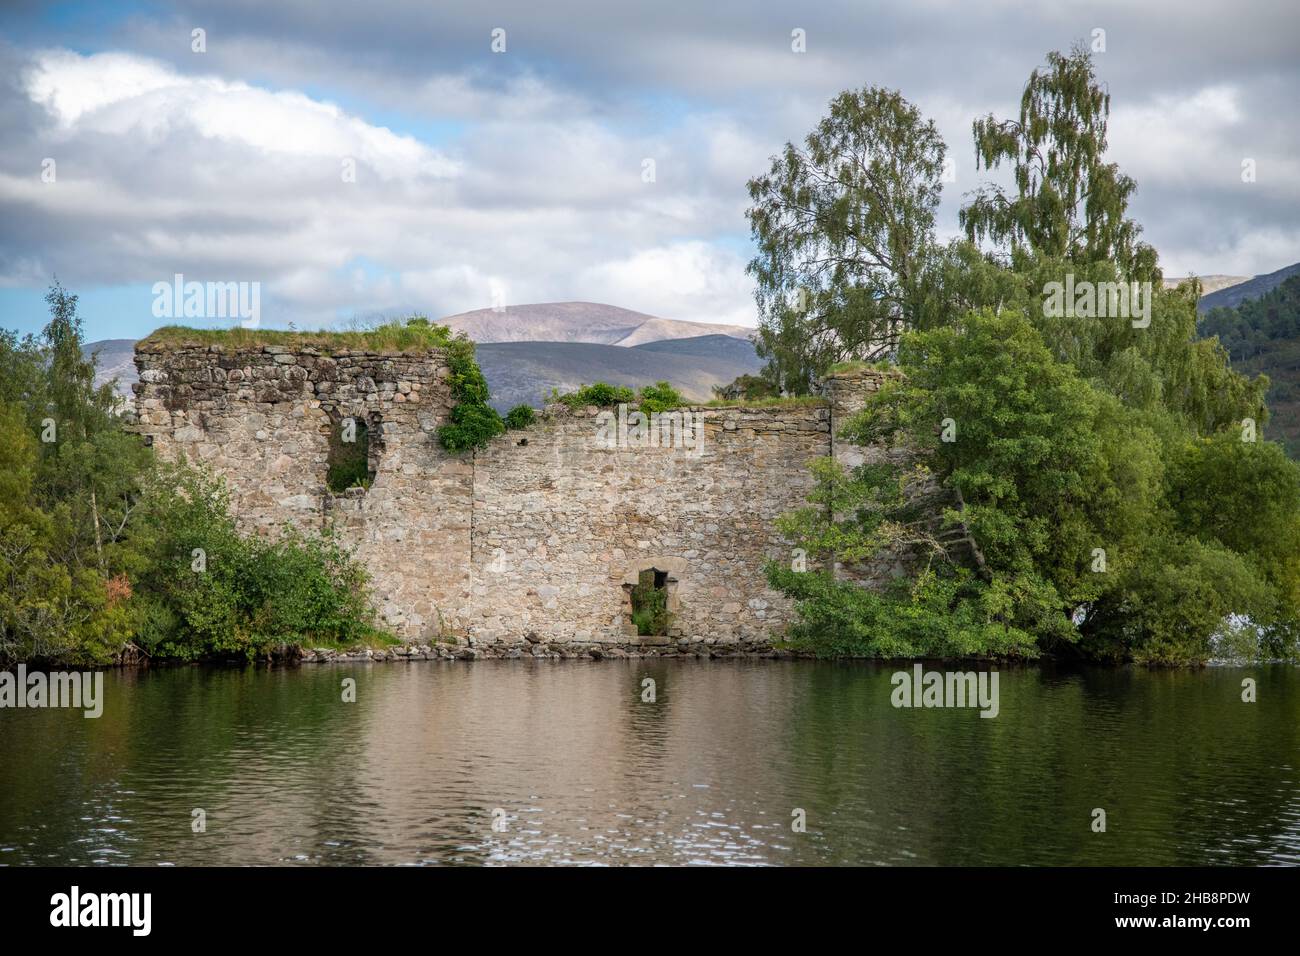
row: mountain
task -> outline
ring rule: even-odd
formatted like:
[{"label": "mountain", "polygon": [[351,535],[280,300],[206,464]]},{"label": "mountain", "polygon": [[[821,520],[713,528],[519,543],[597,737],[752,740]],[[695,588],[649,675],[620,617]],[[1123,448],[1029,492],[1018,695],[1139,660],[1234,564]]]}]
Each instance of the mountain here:
[{"label": "mountain", "polygon": [[1257,299],[1274,289],[1292,275],[1300,273],[1300,263],[1296,263],[1269,274],[1259,275],[1230,286],[1202,295],[1198,303],[1198,310],[1203,313],[1217,307],[1236,307],[1247,299]]},{"label": "mountain", "polygon": [[[544,396],[554,389],[566,391],[597,381],[621,385],[638,386],[666,379],[689,399],[704,401],[712,398],[711,385],[729,383],[741,374],[755,374],[762,365],[751,342],[722,333],[657,341],[629,346],[570,341],[489,342],[476,345],[477,358],[490,387],[493,406],[503,412],[520,403],[539,407]],[[99,351],[98,383],[118,376],[120,393],[131,396],[130,384],[138,379],[133,360],[134,340],[118,339],[89,343],[86,352]]]},{"label": "mountain", "polygon": [[1269,376],[1270,384],[1267,400],[1270,416],[1265,432],[1267,437],[1282,442],[1291,456],[1300,458],[1300,264],[1289,268],[1289,277],[1257,298],[1248,298],[1231,307],[1222,305],[1213,308],[1202,317],[1197,330],[1204,336],[1216,336],[1228,351],[1235,369],[1251,377],[1261,373]]},{"label": "mountain", "polygon": [[609,305],[586,302],[562,302],[508,306],[499,310],[481,309],[445,317],[436,321],[465,333],[477,343],[528,342],[581,342],[610,345],[629,346],[667,339],[678,339],[719,334],[746,340],[754,330],[743,326],[713,324],[665,319]]},{"label": "mountain", "polygon": [[118,392],[128,397],[132,396],[130,385],[137,380],[138,373],[134,365],[134,339],[110,339],[87,343],[82,350],[87,356],[98,352],[95,385],[103,384],[116,377],[118,378]]},{"label": "mountain", "polygon": [[575,342],[510,342],[481,344],[476,347],[477,358],[490,387],[493,406],[502,411],[519,404],[538,405],[553,388],[563,392],[597,381],[618,385],[639,386],[666,379],[688,399],[706,401],[712,398],[711,385],[729,383],[742,374],[755,374],[762,364],[751,343],[725,335],[706,335],[691,338],[652,342],[631,347]]},{"label": "mountain", "polygon": [[[1201,284],[1201,292],[1202,296],[1248,281],[1252,277],[1246,276],[1238,276],[1218,274],[1198,276]],[[1176,277],[1163,279],[1163,286],[1167,289],[1175,288],[1190,277]]]},{"label": "mountain", "polygon": [[710,358],[747,367],[757,360],[754,345],[748,340],[721,334],[712,334],[693,337],[668,339],[647,342],[634,347],[647,352],[689,355],[702,359]]}]

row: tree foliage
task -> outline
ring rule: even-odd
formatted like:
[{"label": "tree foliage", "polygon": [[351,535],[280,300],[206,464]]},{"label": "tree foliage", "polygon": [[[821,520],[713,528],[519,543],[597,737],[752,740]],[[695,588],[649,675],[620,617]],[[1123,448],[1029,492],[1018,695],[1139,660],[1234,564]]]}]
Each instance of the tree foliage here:
[{"label": "tree foliage", "polygon": [[[1300,599],[1300,469],[1274,444],[1242,441],[1239,428],[1199,437],[1166,412],[1132,408],[1052,355],[1035,326],[1017,313],[984,311],[944,328],[904,335],[899,355],[903,376],[887,381],[842,433],[853,442],[900,448],[902,459],[859,467],[851,475],[830,460],[818,464],[811,506],[787,516],[779,527],[824,570],[805,574],[769,567],[770,583],[800,600],[801,639],[824,652],[912,655],[908,647],[932,654],[938,644],[913,639],[918,622],[947,614],[961,639],[949,652],[1009,655],[1042,651],[1164,663],[1198,662],[1212,654],[1230,616],[1247,617],[1257,626],[1262,651],[1293,654]],[[902,553],[913,572],[874,596],[825,569]],[[1218,580],[1207,595],[1193,592]]]},{"label": "tree foliage", "polygon": [[1231,357],[1234,366],[1244,371],[1260,373],[1268,380],[1269,436],[1282,442],[1293,458],[1300,458],[1300,275],[1292,275],[1277,287],[1258,298],[1246,299],[1234,308],[1220,307],[1211,309],[1201,320],[1200,333],[1206,337],[1216,337]]},{"label": "tree foliage", "polygon": [[1069,54],[1049,52],[1046,67],[1034,68],[1023,91],[1018,120],[998,121],[992,114],[973,123],[977,162],[992,170],[1005,162],[1011,167],[1015,186],[1013,195],[994,185],[983,186],[959,216],[971,242],[986,238],[1001,246],[1020,247],[1047,259],[1066,259],[1079,264],[1108,261],[1126,278],[1151,278],[1155,265],[1154,249],[1139,242],[1140,226],[1124,214],[1137,184],[1114,164],[1104,162],[1111,95],[1097,82],[1088,50],[1078,47]]},{"label": "tree foliage", "polygon": [[[769,566],[769,581],[797,601],[796,639],[822,652],[890,656],[1051,653],[1171,664],[1201,661],[1246,639],[1258,655],[1295,657],[1300,651],[1300,468],[1253,430],[1266,421],[1268,378],[1237,373],[1220,341],[1197,337],[1196,284],[1164,290],[1155,252],[1138,241],[1140,227],[1125,215],[1135,183],[1104,159],[1109,96],[1096,81],[1088,53],[1076,49],[1030,74],[1017,121],[976,120],[976,151],[985,166],[1011,165],[1014,191],[985,185],[961,213],[968,238],[933,250],[921,270],[924,307],[898,342],[899,377],[889,378],[842,434],[848,440],[895,449],[850,472],[829,461],[816,463],[810,504],[780,521],[781,531],[812,558],[811,570]],[[1044,308],[1046,290],[1065,281],[1091,289],[1150,282],[1141,315],[1059,314]],[[855,581],[864,562],[900,562],[907,570],[891,584],[865,589]],[[1233,331],[1241,327],[1219,314],[1215,322]]]},{"label": "tree foliage", "polygon": [[[58,662],[103,663],[138,653],[185,659],[213,654],[251,656],[294,640],[349,644],[375,633],[364,573],[333,541],[290,531],[273,541],[239,535],[218,485],[189,467],[156,464],[151,451],[123,427],[112,385],[95,386],[95,360],[86,358],[76,298],[55,282],[47,299],[52,317],[39,337],[0,333],[0,623],[0,661],[35,659]],[[204,553],[203,571],[195,571],[194,550]]]},{"label": "tree foliage", "polygon": [[688,404],[683,396],[667,381],[660,381],[637,389],[600,382],[582,386],[573,392],[562,394],[554,390],[549,397],[549,401],[575,408],[587,406],[610,407],[622,404],[637,404],[640,410],[647,413],[661,412]]},{"label": "tree foliage", "polygon": [[812,379],[829,365],[848,359],[877,357],[892,350],[901,331],[918,322],[924,297],[925,269],[934,247],[934,218],[940,195],[945,149],[935,127],[895,91],[872,87],[841,93],[801,147],[788,142],[767,173],[748,182],[752,206],[747,213],[757,251],[747,270],[756,280],[759,327],[756,343],[760,356],[769,359],[765,374],[779,390],[806,395]]}]

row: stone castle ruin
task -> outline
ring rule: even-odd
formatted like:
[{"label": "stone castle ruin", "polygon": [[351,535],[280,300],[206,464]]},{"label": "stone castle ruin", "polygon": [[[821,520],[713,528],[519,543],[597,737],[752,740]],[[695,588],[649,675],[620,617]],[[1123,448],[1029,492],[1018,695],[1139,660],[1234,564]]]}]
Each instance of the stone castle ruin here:
[{"label": "stone castle ruin", "polygon": [[[550,406],[529,428],[509,431],[475,452],[450,453],[436,439],[452,408],[447,360],[441,350],[401,353],[275,345],[167,345],[145,341],[136,346],[138,430],[164,458],[182,455],[224,477],[242,529],[271,533],[288,522],[312,531],[331,527],[369,571],[381,619],[388,628],[410,642],[452,641],[491,653],[540,645],[635,649],[649,646],[761,648],[782,632],[792,613],[787,599],[766,587],[762,566],[770,559],[789,561],[792,553],[774,529],[775,518],[807,503],[810,458],[834,454],[854,464],[863,449],[840,446],[833,433],[880,383],[880,373],[861,370],[830,378],[823,387],[824,401],[683,409],[695,442],[632,442],[605,409]],[[326,483],[332,440],[349,419],[361,426],[370,484],[336,494]],[[668,633],[641,637],[632,621],[632,590],[646,570],[667,594]]]}]

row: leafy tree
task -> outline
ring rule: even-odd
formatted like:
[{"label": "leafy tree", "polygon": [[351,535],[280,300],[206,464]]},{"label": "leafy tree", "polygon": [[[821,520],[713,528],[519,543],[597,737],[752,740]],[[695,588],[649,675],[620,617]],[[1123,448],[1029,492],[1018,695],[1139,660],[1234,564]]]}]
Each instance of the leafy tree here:
[{"label": "leafy tree", "polygon": [[914,658],[1037,657],[1035,635],[1001,619],[990,586],[964,569],[928,570],[913,581],[897,580],[881,591],[868,589],[850,581],[838,580],[827,570],[798,572],[782,565],[769,564],[767,572],[770,585],[795,599],[799,620],[790,632],[790,643],[828,657],[847,656],[891,659]]},{"label": "leafy tree", "polygon": [[1265,377],[1248,378],[1234,370],[1224,349],[1216,341],[1197,337],[1196,290],[1188,285],[1166,290],[1152,283],[1146,320],[1122,316],[1094,317],[1083,315],[1049,316],[1043,308],[1044,292],[1050,282],[1062,282],[1071,275],[1076,284],[1091,283],[1096,289],[1121,278],[1110,262],[1075,264],[1018,253],[1009,267],[994,265],[984,258],[964,260],[962,275],[953,267],[950,289],[958,300],[978,303],[978,307],[1019,310],[1034,323],[1052,354],[1133,408],[1172,415],[1200,434],[1208,434],[1248,417],[1261,424],[1269,418],[1264,399],[1269,383]]},{"label": "leafy tree", "polygon": [[[52,662],[106,663],[135,652],[189,658],[213,654],[255,655],[289,641],[351,644],[375,634],[364,573],[331,539],[286,532],[273,542],[239,535],[219,487],[192,468],[158,464],[139,438],[124,428],[111,387],[95,386],[94,358],[86,359],[77,299],[56,283],[47,298],[52,317],[40,337],[0,333],[0,642],[0,661],[39,659]],[[194,548],[205,550],[209,569],[197,574],[191,565]]]},{"label": "leafy tree", "polygon": [[[939,593],[971,605],[951,612],[967,620],[1036,637],[1043,648],[1078,639],[1072,621],[1075,611],[1103,593],[1106,577],[1093,571],[1096,548],[1105,548],[1114,567],[1122,567],[1139,540],[1159,493],[1161,469],[1156,436],[1117,400],[1083,380],[1072,367],[1053,358],[1033,325],[1017,313],[970,313],[957,325],[904,335],[898,355],[904,375],[886,382],[864,411],[845,426],[842,435],[855,442],[905,446],[914,463],[863,466],[852,477],[828,475],[848,487],[827,509],[805,513],[813,527],[786,524],[783,530],[827,565],[858,562],[901,547],[915,564],[925,561],[916,586],[929,602]],[[952,573],[952,567],[974,567],[982,583]],[[942,510],[937,527],[927,525],[927,516]],[[821,489],[826,492],[828,472],[822,472]]]},{"label": "leafy tree", "polygon": [[1012,170],[1016,193],[1009,195],[997,185],[984,185],[959,215],[970,241],[987,238],[999,245],[1025,249],[1040,257],[1083,263],[1108,261],[1126,278],[1157,279],[1154,249],[1137,241],[1141,228],[1124,214],[1137,184],[1114,164],[1104,162],[1111,97],[1096,80],[1090,52],[1079,45],[1069,54],[1048,53],[1046,66],[1034,69],[1022,95],[1018,120],[998,121],[992,114],[973,123],[977,163],[993,170],[1006,161]]},{"label": "leafy tree", "polygon": [[1300,458],[1300,364],[1300,275],[1292,275],[1276,288],[1257,298],[1245,300],[1234,308],[1220,307],[1212,309],[1200,320],[1199,333],[1206,338],[1217,338],[1231,358],[1235,369],[1243,373],[1262,373],[1268,380],[1269,436],[1283,442],[1292,458]]},{"label": "leafy tree", "polygon": [[1234,361],[1243,361],[1257,356],[1276,341],[1300,338],[1300,273],[1289,277],[1275,288],[1259,297],[1246,299],[1235,307],[1217,307],[1210,310],[1201,321],[1200,331],[1203,336],[1217,336]]},{"label": "leafy tree", "polygon": [[[1195,286],[1163,291],[1155,250],[1139,242],[1140,226],[1126,215],[1136,183],[1105,158],[1110,97],[1096,79],[1090,53],[1078,47],[1071,54],[1049,53],[1046,66],[1033,70],[1023,92],[1018,120],[1000,121],[990,115],[973,123],[977,159],[990,169],[1009,163],[1016,187],[1010,194],[994,184],[982,187],[960,214],[968,243],[950,246],[937,269],[940,308],[1014,308],[1032,319],[1055,356],[1071,364],[1132,407],[1173,414],[1204,435],[1248,417],[1264,423],[1267,379],[1248,379],[1232,370],[1225,352],[1215,342],[1198,340]],[[1100,290],[1121,283],[1149,283],[1146,305],[1150,312],[1137,322],[1133,316],[1046,315],[1043,305],[1048,284],[1068,279]],[[981,257],[974,243],[985,238],[995,245],[989,257]]]},{"label": "leafy tree", "polygon": [[[1167,409],[1133,409],[1052,355],[1035,325],[1016,313],[971,312],[958,325],[904,335],[898,355],[903,375],[888,380],[841,433],[852,442],[897,447],[903,454],[847,472],[829,459],[813,467],[819,482],[808,506],[785,517],[778,527],[823,570],[804,573],[769,567],[770,583],[796,599],[803,624],[795,634],[821,653],[928,654],[947,646],[946,653],[1020,655],[1038,650],[1169,664],[1201,661],[1212,655],[1235,619],[1252,621],[1260,652],[1289,657],[1300,651],[1300,469],[1273,443],[1243,441],[1240,428],[1227,428],[1203,437]],[[853,581],[861,562],[883,559],[910,567],[903,579],[870,593]],[[949,645],[932,638],[945,617],[962,639]]]},{"label": "leafy tree", "polygon": [[767,173],[748,182],[753,205],[747,213],[758,250],[747,269],[755,278],[760,321],[756,344],[760,355],[769,361],[764,373],[779,390],[805,395],[813,378],[831,364],[852,358],[876,358],[892,350],[901,331],[918,323],[924,299],[925,272],[934,249],[934,215],[940,196],[945,148],[934,125],[895,91],[870,87],[842,93],[831,101],[829,113],[798,147],[788,142]]},{"label": "leafy tree", "polygon": [[1295,647],[1288,628],[1277,621],[1276,593],[1247,558],[1219,544],[1179,535],[1153,536],[1135,561],[1119,573],[1114,588],[1091,608],[1084,623],[1083,651],[1093,658],[1170,665],[1199,663],[1211,656],[1230,630],[1234,617],[1269,624],[1257,639],[1253,657],[1272,646],[1277,653],[1294,653]]}]

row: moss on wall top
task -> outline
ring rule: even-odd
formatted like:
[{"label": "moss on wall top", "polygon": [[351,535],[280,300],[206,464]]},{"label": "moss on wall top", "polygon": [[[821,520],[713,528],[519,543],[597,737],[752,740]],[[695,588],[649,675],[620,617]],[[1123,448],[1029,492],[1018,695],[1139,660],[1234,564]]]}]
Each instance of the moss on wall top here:
[{"label": "moss on wall top", "polygon": [[455,339],[448,326],[432,324],[419,316],[403,323],[389,323],[365,331],[295,331],[239,328],[217,329],[200,329],[171,325],[159,328],[137,343],[137,348],[146,351],[171,347],[218,345],[235,350],[277,345],[293,349],[309,347],[325,352],[351,350],[382,352],[419,352],[437,348],[447,348]]}]

